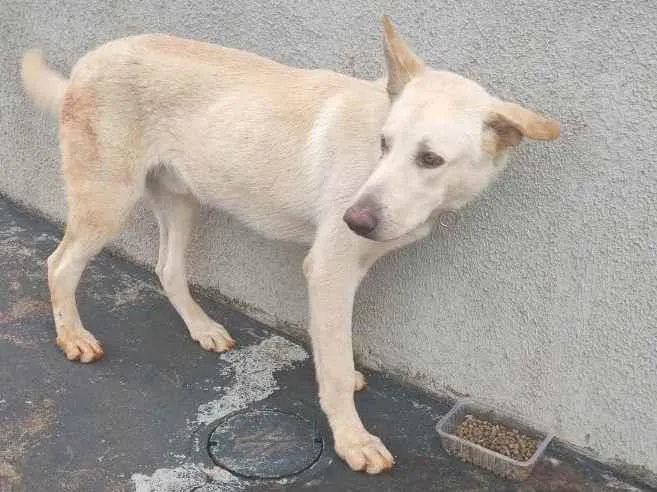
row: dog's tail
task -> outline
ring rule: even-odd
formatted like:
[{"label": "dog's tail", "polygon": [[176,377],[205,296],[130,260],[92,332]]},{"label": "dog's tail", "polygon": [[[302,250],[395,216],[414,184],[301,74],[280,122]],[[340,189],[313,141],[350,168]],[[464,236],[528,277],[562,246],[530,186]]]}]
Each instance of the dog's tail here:
[{"label": "dog's tail", "polygon": [[22,60],[22,68],[21,72],[23,85],[25,90],[37,107],[56,118],[59,116],[61,106],[64,95],[69,82],[64,76],[49,67],[46,60],[39,49],[34,49],[25,53]]}]

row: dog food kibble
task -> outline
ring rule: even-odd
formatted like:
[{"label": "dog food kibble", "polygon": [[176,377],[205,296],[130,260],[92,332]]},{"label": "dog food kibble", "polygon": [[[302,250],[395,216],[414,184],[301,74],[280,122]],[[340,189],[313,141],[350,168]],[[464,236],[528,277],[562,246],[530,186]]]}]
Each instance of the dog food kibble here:
[{"label": "dog food kibble", "polygon": [[521,433],[516,429],[512,429],[503,425],[490,422],[477,418],[472,415],[466,415],[463,421],[457,426],[456,435],[461,438],[502,454],[518,461],[526,461],[533,455],[537,448],[538,444],[537,440]]}]

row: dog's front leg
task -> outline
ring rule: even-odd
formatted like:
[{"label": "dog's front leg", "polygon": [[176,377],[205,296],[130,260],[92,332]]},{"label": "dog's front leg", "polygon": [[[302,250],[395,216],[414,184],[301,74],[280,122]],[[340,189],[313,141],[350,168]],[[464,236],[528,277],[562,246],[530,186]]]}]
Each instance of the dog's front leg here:
[{"label": "dog's front leg", "polygon": [[321,406],[327,417],[334,436],[336,453],[354,470],[364,470],[370,473],[378,473],[392,466],[395,460],[378,437],[371,435],[364,427],[356,410],[354,399],[355,372],[352,348],[351,329],[353,300],[359,283],[375,259],[369,242],[348,231],[345,225],[336,223],[331,227],[318,231],[318,236],[304,263],[304,272],[307,279],[310,304],[310,330]]}]

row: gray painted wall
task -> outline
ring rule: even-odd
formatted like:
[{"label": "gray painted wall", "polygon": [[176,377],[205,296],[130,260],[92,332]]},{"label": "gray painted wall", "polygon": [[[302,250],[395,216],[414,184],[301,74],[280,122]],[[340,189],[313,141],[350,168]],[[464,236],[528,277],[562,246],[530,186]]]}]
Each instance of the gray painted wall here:
[{"label": "gray painted wall", "polygon": [[[373,0],[317,2],[235,0],[180,2],[0,0],[0,191],[61,220],[64,212],[54,126],[25,103],[17,77],[20,52],[28,46],[42,45],[55,66],[66,72],[84,51],[114,37],[148,31],[163,31],[249,49],[294,65],[332,68],[368,78],[382,75],[378,14],[388,12],[404,36],[430,64],[469,75],[498,94],[560,118],[564,137],[556,144],[525,144],[502,179],[481,199],[462,213],[458,226],[383,260],[366,280],[358,298],[355,329],[356,348],[363,363],[399,374],[431,390],[473,394],[521,412],[573,444],[591,449],[605,459],[619,459],[657,472],[657,321],[656,317],[657,151],[652,139],[657,130],[657,4],[652,0],[623,2],[556,2],[521,0],[378,2]],[[263,240],[219,212],[206,212],[189,257],[194,281],[250,304],[272,317],[303,326],[306,319],[306,297],[300,267],[304,249]],[[153,263],[156,232],[151,214],[139,209],[132,224],[116,244],[139,262]]]}]

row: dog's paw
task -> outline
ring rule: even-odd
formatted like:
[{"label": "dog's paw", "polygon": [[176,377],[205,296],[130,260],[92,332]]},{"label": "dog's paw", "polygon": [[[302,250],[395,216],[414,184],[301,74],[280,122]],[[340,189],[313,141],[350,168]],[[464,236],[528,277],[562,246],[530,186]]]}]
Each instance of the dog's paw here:
[{"label": "dog's paw", "polygon": [[83,363],[88,363],[93,362],[101,358],[104,353],[100,344],[92,334],[82,328],[72,332],[62,334],[57,337],[56,342],[59,347],[64,353],[67,358],[72,361],[78,360]]},{"label": "dog's paw", "polygon": [[354,390],[358,392],[359,391],[363,390],[367,385],[367,381],[364,375],[360,372],[356,370],[354,375],[355,379]]},{"label": "dog's paw", "polygon": [[224,327],[213,321],[211,321],[201,326],[192,328],[189,329],[192,339],[198,342],[204,350],[208,351],[221,352],[229,351],[235,347],[236,343],[234,339],[230,335]]},{"label": "dog's paw", "polygon": [[335,451],[348,465],[353,471],[365,471],[370,474],[377,474],[392,467],[394,463],[394,458],[379,438],[364,431],[351,435],[345,434],[349,437],[340,438],[336,437]]}]

